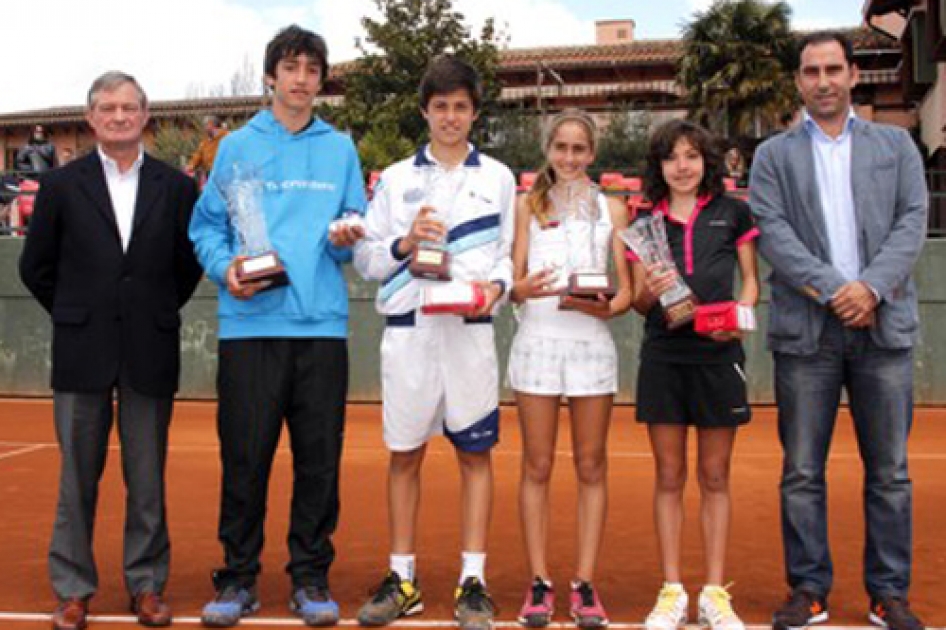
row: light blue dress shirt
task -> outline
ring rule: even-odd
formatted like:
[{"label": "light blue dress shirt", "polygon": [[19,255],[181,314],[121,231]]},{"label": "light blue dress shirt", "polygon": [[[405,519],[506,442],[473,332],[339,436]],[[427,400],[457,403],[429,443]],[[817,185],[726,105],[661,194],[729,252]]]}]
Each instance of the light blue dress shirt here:
[{"label": "light blue dress shirt", "polygon": [[855,116],[852,108],[841,134],[836,139],[828,136],[805,110],[804,114],[804,126],[812,141],[814,166],[828,238],[832,264],[847,281],[857,280],[860,274],[860,265],[857,234],[857,222],[853,197],[851,163],[852,139],[851,129]]}]

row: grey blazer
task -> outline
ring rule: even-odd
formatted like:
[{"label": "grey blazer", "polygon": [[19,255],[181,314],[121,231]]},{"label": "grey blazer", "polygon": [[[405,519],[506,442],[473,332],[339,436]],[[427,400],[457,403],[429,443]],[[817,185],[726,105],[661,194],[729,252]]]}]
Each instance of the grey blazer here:
[{"label": "grey blazer", "polygon": [[[772,350],[792,354],[814,354],[829,311],[829,300],[846,281],[831,264],[830,251],[814,166],[810,136],[801,124],[768,140],[757,149],[750,177],[750,204],[761,231],[759,251],[773,269],[768,279],[771,289],[767,346]],[[917,341],[919,326],[916,290],[911,274],[924,242],[927,224],[928,195],[921,156],[906,131],[901,128],[854,119],[852,131],[852,182],[861,269],[860,278],[876,290],[882,300],[877,310],[877,325],[869,330],[875,345],[889,349],[910,347]]]}]

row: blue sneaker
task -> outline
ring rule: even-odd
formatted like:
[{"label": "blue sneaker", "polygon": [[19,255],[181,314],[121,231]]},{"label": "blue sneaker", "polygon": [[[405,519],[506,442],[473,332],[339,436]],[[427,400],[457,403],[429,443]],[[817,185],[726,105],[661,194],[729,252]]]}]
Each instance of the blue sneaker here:
[{"label": "blue sneaker", "polygon": [[290,602],[290,610],[302,619],[307,626],[335,626],[339,620],[339,608],[336,602],[332,599],[328,589],[312,585],[297,587],[292,596]]},{"label": "blue sneaker", "polygon": [[236,584],[230,584],[220,588],[215,598],[203,607],[201,618],[201,622],[205,627],[224,628],[236,626],[241,618],[259,611],[260,606],[254,587],[243,587]]}]

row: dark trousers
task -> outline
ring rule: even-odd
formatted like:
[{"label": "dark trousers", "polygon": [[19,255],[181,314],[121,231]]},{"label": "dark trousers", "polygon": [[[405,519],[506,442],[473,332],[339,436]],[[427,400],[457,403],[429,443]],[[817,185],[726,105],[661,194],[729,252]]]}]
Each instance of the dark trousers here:
[{"label": "dark trousers", "polygon": [[288,543],[290,560],[286,568],[295,586],[314,585],[327,587],[328,571],[335,554],[331,536],[336,527],[339,513],[339,465],[342,448],[348,376],[347,345],[345,339],[250,339],[219,342],[218,396],[218,429],[223,470],[220,518],[218,536],[224,547],[226,567],[215,574],[216,587],[234,583],[252,585],[261,569],[260,556],[264,542],[264,525],[271,468],[284,420],[288,426],[293,464],[293,487]]},{"label": "dark trousers", "polygon": [[912,485],[908,473],[907,444],[913,416],[913,362],[911,349],[888,350],[874,346],[867,332],[845,329],[836,318],[830,317],[817,352],[807,357],[775,353],[776,398],[779,411],[779,432],[784,454],[781,488],[782,531],[789,586],[827,595],[833,586],[833,568],[828,539],[826,465],[842,390],[847,392],[864,473],[864,505],[866,532],[864,555],[864,584],[869,595],[906,597],[910,583],[912,559]]},{"label": "dark trousers", "polygon": [[[109,435],[113,422],[113,392],[109,390],[95,393],[54,392],[54,418],[61,456],[61,467],[58,503],[48,561],[52,587],[60,599],[91,597],[98,588],[98,576],[93,554],[93,533],[99,482],[105,467]],[[170,552],[165,503],[165,472],[168,432],[173,401],[171,397],[151,398],[121,386],[118,390],[118,426],[126,494],[123,568],[126,586],[131,594],[147,591],[162,592],[168,579]]]}]

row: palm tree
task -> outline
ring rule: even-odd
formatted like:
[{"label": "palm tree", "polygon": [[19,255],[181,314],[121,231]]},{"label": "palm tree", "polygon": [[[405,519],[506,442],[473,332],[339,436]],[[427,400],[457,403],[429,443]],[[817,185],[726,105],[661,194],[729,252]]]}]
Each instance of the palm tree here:
[{"label": "palm tree", "polygon": [[684,49],[678,65],[678,78],[687,93],[691,117],[728,137],[758,138],[766,131],[777,127],[797,108],[798,102],[791,69],[795,54],[795,40],[790,28],[791,8],[783,1],[770,3],[759,0],[716,0],[710,8],[695,15],[693,21],[684,27],[682,36]]}]

